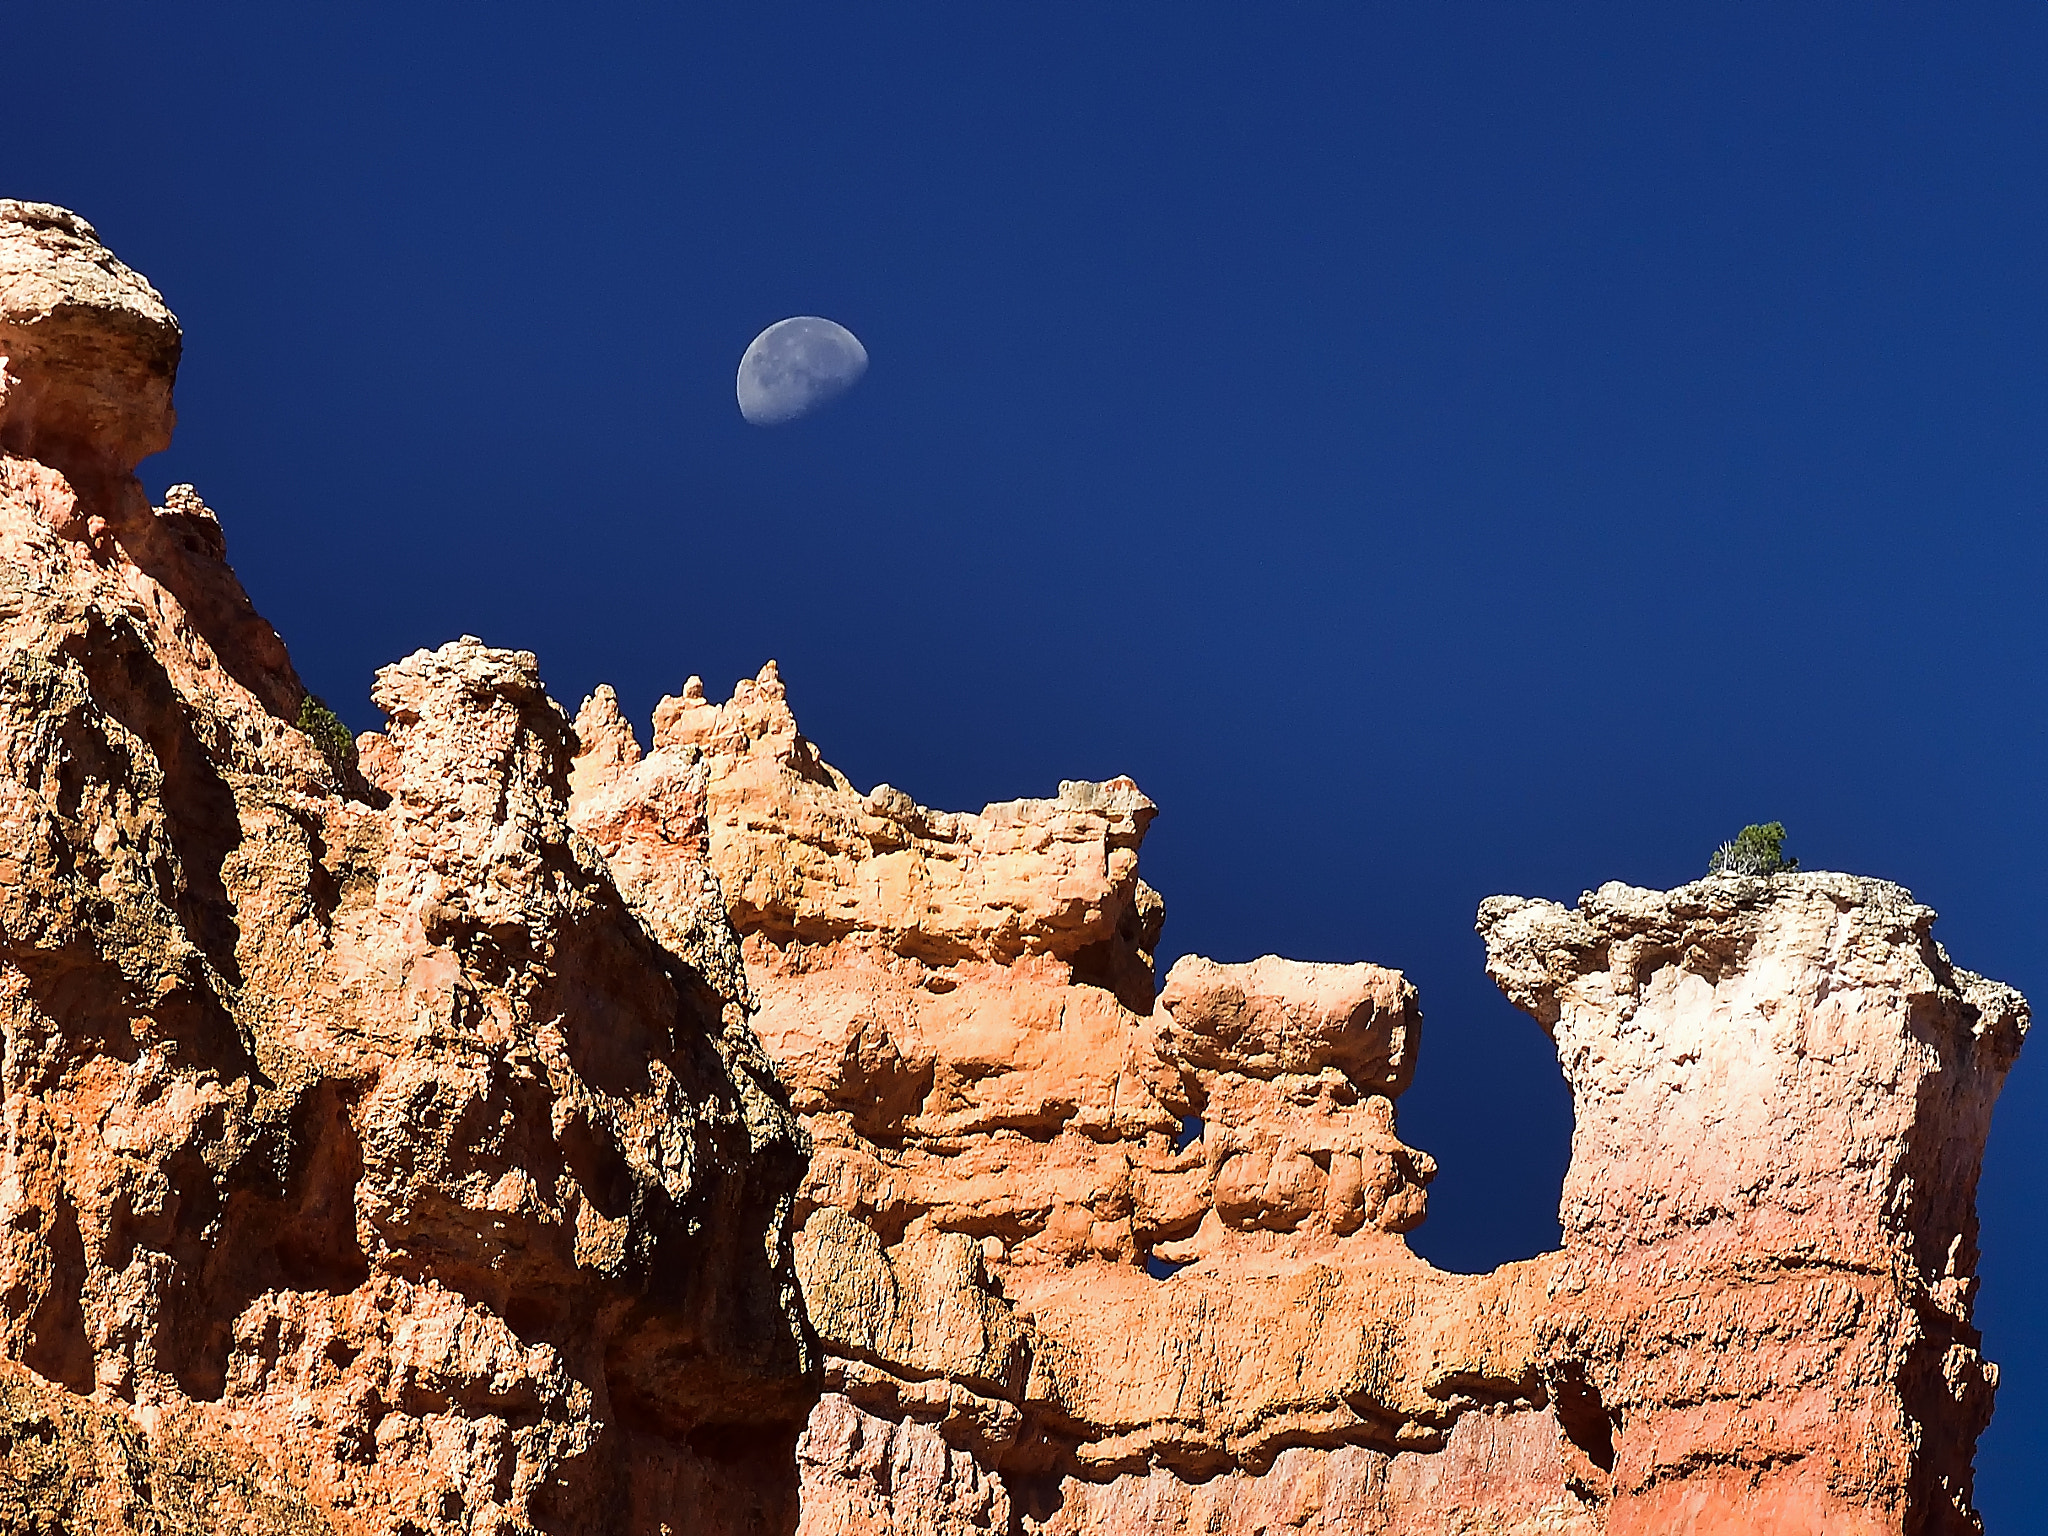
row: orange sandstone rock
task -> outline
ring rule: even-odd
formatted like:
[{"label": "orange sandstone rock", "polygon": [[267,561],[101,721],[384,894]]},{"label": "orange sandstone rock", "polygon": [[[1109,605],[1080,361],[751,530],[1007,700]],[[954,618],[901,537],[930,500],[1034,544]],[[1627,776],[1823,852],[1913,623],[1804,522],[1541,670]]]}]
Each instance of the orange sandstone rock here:
[{"label": "orange sandstone rock", "polygon": [[817,1389],[787,1226],[803,1145],[719,962],[737,943],[722,925],[700,950],[638,913],[567,816],[574,735],[527,656],[463,640],[384,669],[376,689],[391,730],[364,743],[366,778],[336,771],[293,725],[305,691],[226,564],[218,521],[188,486],[152,509],[129,469],[167,437],[178,328],[155,294],[62,209],[0,204],[0,845],[0,1358],[0,1529],[428,1533],[743,1531],[786,1528],[795,1515],[794,1441]]},{"label": "orange sandstone rock", "polygon": [[383,669],[374,696],[391,723],[338,766],[294,727],[306,691],[227,566],[219,521],[189,486],[150,507],[131,469],[168,439],[179,330],[160,298],[64,209],[0,201],[0,1530],[515,1536],[519,1533],[1642,1532],[1971,1532],[1970,1459],[1996,1384],[1972,1326],[1975,1185],[1993,1101],[2027,1027],[2020,997],[1953,966],[1905,891],[1849,876],[1717,877],[1664,894],[1609,885],[1572,908],[1494,897],[1479,912],[1492,975],[1555,1039],[1578,1115],[1559,1252],[1478,1276],[1440,1273],[1408,1250],[1434,1165],[1398,1137],[1394,1104],[1415,1072],[1421,1019],[1413,987],[1380,966],[1182,960],[1154,987],[1163,905],[1137,871],[1153,804],[1123,778],[954,814],[849,784],[799,732],[773,664],[715,705],[695,681],[659,707],[645,752],[605,689],[568,722],[529,656],[464,638]]},{"label": "orange sandstone rock", "polygon": [[1668,894],[1607,887],[1573,910],[1497,897],[1480,914],[1494,976],[1556,1039],[1579,1112],[1561,1252],[1480,1276],[1441,1274],[1406,1249],[1434,1165],[1396,1135],[1394,1103],[1415,1069],[1420,1019],[1412,986],[1378,966],[1181,960],[1153,999],[1150,961],[1163,913],[1135,860],[1153,806],[1126,780],[956,815],[928,810],[886,786],[862,796],[799,733],[773,665],[715,706],[696,681],[656,711],[653,751],[641,758],[607,694],[584,706],[573,818],[604,846],[630,898],[685,910],[714,875],[735,921],[758,1030],[816,1144],[799,1199],[798,1273],[827,1361],[827,1389],[800,1444],[804,1532],[1940,1531],[1973,1529],[1967,1477],[1993,1380],[1968,1323],[1972,1194],[1993,1098],[2026,1026],[2018,995],[1953,968],[1927,934],[1933,916],[1893,886],[1836,875],[1712,879]]},{"label": "orange sandstone rock", "polygon": [[1663,894],[1609,884],[1569,912],[1551,903],[1490,899],[1479,914],[1493,978],[1553,1035],[1574,1095],[1577,1130],[1561,1208],[1566,1242],[1548,1331],[1613,1425],[1613,1527],[1628,1530],[1962,1531],[1977,1528],[1969,1497],[1974,1442],[1988,1420],[1996,1377],[1969,1322],[1976,1256],[1974,1194],[1993,1102],[2027,1028],[2027,1005],[2013,990],[1954,967],[1930,933],[1935,914],[1885,882],[1830,873],[1761,878],[1719,877]]},{"label": "orange sandstone rock", "polygon": [[182,343],[179,326],[154,287],[101,246],[91,225],[72,212],[49,204],[0,200],[0,450],[55,465],[76,483],[126,476],[143,457],[169,446],[173,423],[172,388]]}]

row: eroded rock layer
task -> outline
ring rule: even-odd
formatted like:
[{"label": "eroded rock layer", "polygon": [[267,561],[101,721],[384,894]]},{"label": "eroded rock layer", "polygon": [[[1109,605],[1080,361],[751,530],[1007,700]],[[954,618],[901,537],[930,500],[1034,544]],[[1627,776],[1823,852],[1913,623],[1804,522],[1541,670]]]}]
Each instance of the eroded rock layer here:
[{"label": "eroded rock layer", "polygon": [[794,1515],[793,1441],[817,1392],[788,1233],[803,1139],[743,1018],[729,932],[656,932],[567,819],[573,734],[527,656],[463,640],[384,669],[375,694],[392,725],[364,756],[375,782],[296,728],[306,692],[226,565],[219,522],[188,487],[153,509],[129,470],[167,437],[178,328],[158,296],[63,209],[0,202],[0,1156],[0,1431],[0,1521],[9,1529],[465,1533],[785,1529]]},{"label": "eroded rock layer", "polygon": [[373,694],[390,725],[349,750],[227,568],[220,522],[189,486],[151,508],[132,468],[168,441],[179,329],[162,299],[64,209],[0,202],[0,1532],[586,1533],[1671,1532],[1970,1532],[1970,1460],[1996,1384],[1972,1326],[1975,1186],[1993,1102],[2027,1027],[2018,995],[1953,966],[1905,891],[1849,876],[1719,877],[1664,893],[1608,885],[1573,907],[1494,897],[1479,912],[1493,977],[1554,1039],[1577,1110],[1560,1251],[1478,1277],[1437,1272],[1408,1249],[1434,1168],[1395,1128],[1422,1026],[1414,987],[1379,966],[1183,959],[1155,983],[1163,904],[1137,872],[1153,804],[1124,778],[954,814],[849,784],[799,732],[773,664],[715,705],[695,680],[657,709],[646,750],[603,689],[569,723],[528,655],[464,638],[383,669]]},{"label": "eroded rock layer", "polygon": [[725,891],[763,1040],[817,1145],[799,1197],[798,1264],[829,1387],[800,1444],[806,1532],[1621,1531],[1969,1531],[1969,1463],[1995,1380],[1969,1324],[1975,1184],[1992,1103],[2027,1023],[2018,995],[1953,967],[1929,933],[1934,915],[1893,885],[1838,875],[1712,879],[1667,894],[1607,886],[1574,909],[1496,897],[1480,911],[1493,976],[1554,1038],[1578,1108],[1561,1252],[1478,1276],[1442,1274],[1413,1256],[1401,1236],[1422,1219],[1431,1160],[1398,1140],[1393,1103],[1412,1075],[1421,1022],[1412,986],[1378,966],[1180,960],[1154,999],[1149,976],[1164,909],[1136,872],[1151,805],[1128,780],[1063,785],[1057,798],[935,813],[887,786],[860,795],[799,732],[773,665],[714,706],[696,681],[660,707],[644,758],[607,692],[584,704],[573,818],[604,847],[627,890]]}]

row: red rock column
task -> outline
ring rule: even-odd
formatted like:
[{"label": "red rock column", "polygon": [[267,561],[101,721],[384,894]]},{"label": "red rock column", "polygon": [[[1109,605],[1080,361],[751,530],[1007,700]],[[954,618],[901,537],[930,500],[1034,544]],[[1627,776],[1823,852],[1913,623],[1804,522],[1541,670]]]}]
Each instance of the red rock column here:
[{"label": "red rock column", "polygon": [[1980,1529],[1969,1502],[1973,1446],[1989,1416],[1995,1370],[1982,1360],[1969,1315],[1975,1257],[1974,1193],[1993,1102],[2026,1028],[2026,1006],[2015,992],[1954,967],[1928,933],[1935,914],[1887,883],[1830,873],[1716,878],[1663,894],[1609,884],[1570,911],[1551,903],[1492,898],[1480,910],[1491,975],[1552,1034],[1575,1098],[1576,1130],[1562,1206],[1567,1262],[1555,1287],[1545,1355],[1568,1432],[1612,1480],[1611,1532],[1962,1532]]}]

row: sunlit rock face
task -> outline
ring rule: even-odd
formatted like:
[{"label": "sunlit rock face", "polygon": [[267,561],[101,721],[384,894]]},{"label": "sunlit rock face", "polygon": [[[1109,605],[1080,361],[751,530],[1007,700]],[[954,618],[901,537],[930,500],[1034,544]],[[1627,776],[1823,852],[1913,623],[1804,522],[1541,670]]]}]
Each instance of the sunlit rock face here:
[{"label": "sunlit rock face", "polygon": [[1479,916],[1494,980],[1552,1034],[1575,1099],[1576,1131],[1561,1209],[1565,1240],[1548,1327],[1555,1355],[1574,1362],[1613,1426],[1612,1522],[1637,1530],[1964,1531],[1978,1528],[1969,1501],[1974,1444],[1989,1418],[1996,1375],[1970,1322],[1977,1254],[1975,1192],[1993,1104],[2027,1029],[2027,1004],[2011,989],[1953,966],[1930,932],[1936,914],[1888,882],[1817,873],[1760,878],[1717,877],[1664,894],[1609,884],[1568,911],[1551,903],[1492,898]]},{"label": "sunlit rock face", "polygon": [[1644,1532],[1968,1532],[1970,1462],[1996,1380],[1972,1327],[1975,1186],[1993,1102],[2027,1025],[2018,995],[1952,966],[1906,892],[1842,875],[1715,878],[1665,894],[1610,885],[1573,908],[1495,897],[1479,914],[1494,978],[1555,1039],[1578,1115],[1559,1251],[1479,1277],[1440,1273],[1410,1253],[1434,1164],[1399,1138],[1394,1106],[1419,1064],[1419,1000],[1396,970],[1275,959],[1153,967],[1165,909],[1137,867],[1153,804],[1122,778],[956,815],[849,784],[800,733],[773,665],[716,704],[694,682],[658,708],[646,749],[603,689],[569,722],[528,655],[463,638],[384,668],[373,695],[390,722],[350,756],[301,732],[304,685],[227,565],[220,521],[189,486],[152,508],[132,468],[167,440],[179,330],[160,297],[64,209],[0,202],[0,1368],[0,1530],[515,1536],[519,1533]]},{"label": "sunlit rock face", "polygon": [[91,225],[70,211],[48,204],[0,200],[0,449],[60,466],[80,485],[125,475],[144,457],[168,446],[173,425],[172,388],[183,340],[177,322],[154,287],[103,247]]},{"label": "sunlit rock face", "polygon": [[[574,818],[648,901],[687,913],[705,860],[733,912],[759,1032],[816,1144],[799,1202],[798,1266],[830,1386],[801,1446],[807,1530],[1008,1529],[1016,1521],[1058,1525],[1057,1505],[1157,1466],[1176,1487],[1273,1460],[1291,1444],[1440,1445],[1483,1382],[1433,1398],[1416,1348],[1387,1346],[1453,1282],[1414,1259],[1397,1234],[1420,1221],[1431,1163],[1395,1136],[1392,1099],[1409,1080],[1420,1021],[1412,986],[1375,966],[1180,963],[1155,1007],[1150,962],[1164,907],[1137,876],[1137,849],[1155,809],[1128,781],[1065,784],[1057,797],[939,814],[886,787],[860,795],[800,735],[772,666],[716,707],[694,685],[657,711],[653,751],[641,759],[606,693],[584,705]],[[1187,1266],[1162,1285],[1146,1262]]]},{"label": "sunlit rock face", "polygon": [[473,1533],[784,1529],[795,1517],[794,1443],[817,1392],[813,1347],[798,1306],[790,1223],[802,1141],[719,964],[738,942],[722,924],[692,940],[652,931],[566,816],[574,736],[527,655],[463,640],[385,668],[376,685],[390,733],[365,740],[368,777],[294,728],[306,692],[225,562],[220,522],[188,486],[152,509],[130,469],[167,438],[178,329],[156,294],[62,209],[0,202],[0,1070],[0,1528],[30,1530]]},{"label": "sunlit rock face", "polygon": [[1495,897],[1480,912],[1492,974],[1554,1038],[1578,1108],[1561,1251],[1477,1277],[1439,1273],[1407,1249],[1434,1165],[1395,1134],[1394,1103],[1415,1069],[1421,1019],[1412,986],[1377,966],[1181,960],[1154,997],[1150,963],[1164,909],[1136,872],[1151,805],[1128,781],[1064,785],[1056,798],[937,813],[886,786],[860,795],[799,732],[773,666],[714,706],[696,681],[660,707],[645,757],[606,692],[583,706],[574,819],[601,845],[628,894],[692,923],[716,880],[732,913],[757,1029],[816,1145],[799,1198],[798,1266],[828,1385],[799,1446],[805,1532],[1970,1531],[1969,1464],[1995,1379],[1969,1326],[1975,1185],[1992,1103],[2026,1026],[2017,994],[1953,968],[1928,933],[1934,915],[1893,885],[1829,874],[1713,879],[1666,894],[1608,886],[1575,909]]}]

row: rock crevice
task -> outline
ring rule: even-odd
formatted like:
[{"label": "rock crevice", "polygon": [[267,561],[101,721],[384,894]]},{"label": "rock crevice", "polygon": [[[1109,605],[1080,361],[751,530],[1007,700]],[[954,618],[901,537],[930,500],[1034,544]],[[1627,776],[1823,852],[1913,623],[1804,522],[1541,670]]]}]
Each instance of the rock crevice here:
[{"label": "rock crevice", "polygon": [[62,208],[0,201],[0,1529],[513,1536],[517,1533],[1424,1532],[1971,1532],[1970,1461],[1997,1381],[1973,1325],[1976,1181],[1994,1101],[2028,1026],[2019,995],[1953,965],[1906,891],[1845,875],[1718,876],[1664,893],[1611,884],[1570,906],[1496,896],[1479,909],[1491,975],[1555,1042],[1577,1116],[1559,1251],[1478,1276],[1438,1272],[1408,1249],[1435,1167],[1396,1127],[1422,1037],[1416,988],[1385,967],[1185,958],[1156,977],[1165,904],[1138,872],[1154,805],[1126,778],[953,814],[850,783],[799,730],[774,664],[715,704],[695,678],[657,708],[645,750],[606,689],[568,719],[528,655],[465,637],[385,667],[373,695],[389,726],[332,756],[299,729],[307,692],[229,568],[220,520],[190,486],[151,506],[132,469],[168,441],[180,331],[161,297]]},{"label": "rock crevice", "polygon": [[[392,723],[362,754],[378,783],[343,775],[295,725],[305,688],[228,568],[218,519],[188,487],[152,508],[130,469],[167,439],[178,330],[159,297],[61,209],[0,206],[0,948],[0,1410],[0,1483],[19,1489],[29,1529],[395,1532],[661,1531],[685,1508],[698,1531],[785,1530],[796,1516],[793,1444],[817,1391],[816,1349],[800,1308],[789,1225],[806,1139],[744,1027],[729,928],[703,946],[647,923],[568,815],[574,730],[542,689],[533,657],[464,639],[384,669],[375,694]],[[43,1423],[78,1454],[36,1452]]]},{"label": "rock crevice", "polygon": [[635,820],[636,782],[690,785],[689,836],[641,846],[638,883],[726,889],[760,1035],[816,1145],[799,1197],[798,1271],[828,1365],[802,1449],[805,1530],[1461,1530],[1751,1530],[1972,1530],[1968,1465],[1994,1381],[1969,1322],[1975,1181],[1992,1103],[2027,1025],[2018,994],[1953,967],[1929,934],[1933,915],[1893,885],[1846,876],[1718,877],[1665,893],[1609,885],[1576,906],[1494,897],[1479,912],[1493,977],[1555,1040],[1578,1115],[1560,1251],[1479,1277],[1432,1270],[1400,1238],[1423,1218],[1433,1162],[1398,1139],[1394,1103],[1414,1071],[1421,1019],[1413,986],[1379,966],[1180,960],[1155,995],[1148,976],[1164,910],[1136,868],[1152,805],[1126,780],[958,815],[932,811],[887,786],[863,796],[800,734],[773,666],[715,705],[696,681],[662,706],[644,759],[606,697],[590,702],[573,817]]}]

